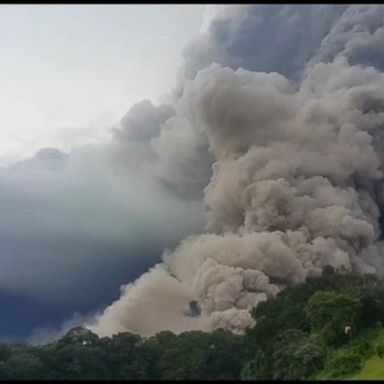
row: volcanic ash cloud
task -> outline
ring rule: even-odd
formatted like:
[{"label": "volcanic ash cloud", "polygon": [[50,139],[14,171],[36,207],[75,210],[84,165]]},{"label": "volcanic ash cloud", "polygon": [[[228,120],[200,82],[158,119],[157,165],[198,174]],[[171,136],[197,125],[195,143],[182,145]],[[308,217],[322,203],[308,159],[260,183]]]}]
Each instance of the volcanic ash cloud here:
[{"label": "volcanic ash cloud", "polygon": [[[369,7],[351,6],[319,44],[315,57],[320,58],[332,45],[332,60],[312,60],[306,65],[299,82],[275,72],[255,72],[214,63],[198,71],[193,78],[185,81],[180,96],[174,98],[174,115],[164,122],[162,130],[152,143],[160,154],[167,146],[158,144],[170,129],[184,137],[185,148],[205,148],[209,154],[199,166],[212,168],[211,178],[204,190],[203,204],[206,214],[206,234],[188,236],[175,250],[165,252],[161,263],[123,290],[121,297],[90,325],[91,329],[102,335],[109,335],[123,330],[147,335],[166,329],[178,332],[191,329],[211,330],[224,327],[238,333],[254,324],[248,310],[276,295],[284,287],[302,282],[309,276],[319,276],[326,265],[382,276],[384,269],[379,220],[383,202],[382,184],[384,109],[384,76],[378,65],[366,65],[355,61],[351,63],[348,54],[359,37],[359,48],[363,46],[361,39],[366,38],[373,53],[372,35],[351,33],[351,44],[346,31],[336,53],[334,43],[347,19],[360,21],[362,25],[372,25],[371,34],[380,33],[384,18],[379,20]],[[197,301],[200,312],[198,316],[187,315],[190,301]]]}]

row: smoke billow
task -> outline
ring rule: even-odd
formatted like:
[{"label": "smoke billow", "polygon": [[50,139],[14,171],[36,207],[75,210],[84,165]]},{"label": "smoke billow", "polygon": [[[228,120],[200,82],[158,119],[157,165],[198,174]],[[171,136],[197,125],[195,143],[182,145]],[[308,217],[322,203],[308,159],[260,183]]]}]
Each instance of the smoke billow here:
[{"label": "smoke billow", "polygon": [[[380,222],[381,208],[383,204],[383,169],[384,89],[383,56],[384,6],[350,6],[276,6],[257,5],[253,6],[229,6],[220,10],[203,32],[184,52],[185,62],[169,114],[157,110],[162,127],[132,135],[146,137],[148,150],[154,156],[148,163],[155,175],[175,186],[200,189],[204,181],[203,204],[206,214],[206,234],[188,236],[174,250],[163,253],[163,261],[133,283],[125,287],[119,300],[112,304],[89,327],[103,336],[126,330],[146,335],[165,329],[177,332],[190,329],[211,330],[224,327],[238,333],[254,324],[248,310],[276,295],[284,287],[302,282],[309,276],[319,276],[325,266],[383,275],[384,269]],[[190,302],[198,302],[199,316],[189,316]]]}]

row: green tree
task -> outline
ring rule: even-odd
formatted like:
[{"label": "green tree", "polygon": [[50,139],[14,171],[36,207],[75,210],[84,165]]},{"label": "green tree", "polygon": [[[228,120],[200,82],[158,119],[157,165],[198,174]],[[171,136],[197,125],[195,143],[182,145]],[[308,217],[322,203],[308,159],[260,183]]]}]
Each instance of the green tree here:
[{"label": "green tree", "polygon": [[272,379],[277,380],[288,379],[288,380],[305,378],[307,365],[303,364],[301,354],[298,359],[295,355],[299,348],[307,342],[307,334],[300,330],[294,329],[290,329],[281,332],[277,335],[276,340],[272,345],[271,358],[271,367]]},{"label": "green tree", "polygon": [[44,366],[41,360],[37,357],[33,355],[25,353],[21,353],[11,356],[4,364],[4,371],[6,379],[15,380],[13,379],[22,380],[30,380],[32,379],[37,380],[43,378],[44,372]]},{"label": "green tree", "polygon": [[0,361],[5,361],[9,359],[12,355],[12,350],[10,346],[4,343],[0,343]]},{"label": "green tree", "polygon": [[340,378],[346,375],[349,375],[358,371],[362,366],[363,360],[363,356],[359,352],[354,349],[348,348],[350,349],[345,349],[337,350],[333,353],[330,356],[327,360],[325,366],[325,370],[327,373],[328,378]]},{"label": "green tree", "polygon": [[384,304],[382,300],[378,296],[377,292],[369,292],[364,294],[360,300],[362,305],[362,312],[364,315],[361,320],[365,327],[374,326],[378,322],[384,320]]},{"label": "green tree", "polygon": [[105,365],[106,351],[99,347],[74,344],[72,345],[67,345],[57,350],[55,354],[54,369],[57,375],[57,378],[64,379],[80,379],[84,380],[95,379],[103,379],[108,377],[108,372]]},{"label": "green tree", "polygon": [[342,294],[332,291],[318,291],[309,300],[307,305],[305,311],[310,323],[312,332],[317,332],[325,343],[334,344],[339,344],[348,341],[350,336],[345,334],[344,330],[346,326],[350,326],[352,334],[356,332],[362,310],[362,305],[359,300],[346,294]]},{"label": "green tree", "polygon": [[241,372],[241,379],[246,380],[266,380],[271,378],[270,374],[269,363],[268,365],[269,360],[266,355],[261,349],[257,349],[253,358],[253,359],[246,362]]},{"label": "green tree", "polygon": [[309,340],[305,340],[307,341],[298,346],[296,350],[293,354],[293,359],[300,364],[303,368],[303,374],[302,378],[309,377],[310,375],[319,371],[323,368],[325,362],[326,354],[326,350],[321,346]]},{"label": "green tree", "polygon": [[229,380],[240,378],[240,375],[244,362],[248,360],[251,356],[251,349],[243,336],[233,334],[233,333],[227,330],[220,329],[205,335],[209,341],[209,348],[206,354],[205,367],[206,379]]},{"label": "green tree", "polygon": [[111,377],[116,380],[139,380],[148,378],[146,361],[143,358],[141,351],[142,340],[140,336],[129,332],[125,332],[113,336],[105,346],[106,353],[105,362]]},{"label": "green tree", "polygon": [[384,358],[384,344],[383,342],[376,344],[376,352],[377,354],[381,359]]},{"label": "green tree", "polygon": [[209,339],[205,333],[200,331],[192,331],[190,332],[185,332],[177,336],[172,342],[168,343],[159,360],[159,370],[161,374],[161,378],[167,380],[197,380],[207,378],[205,361],[209,351]]}]

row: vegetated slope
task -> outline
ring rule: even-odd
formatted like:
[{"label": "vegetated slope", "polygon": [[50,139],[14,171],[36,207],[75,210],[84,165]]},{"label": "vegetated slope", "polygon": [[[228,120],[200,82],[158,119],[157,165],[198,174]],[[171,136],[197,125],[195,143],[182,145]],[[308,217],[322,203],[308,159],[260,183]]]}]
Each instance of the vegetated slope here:
[{"label": "vegetated slope", "polygon": [[276,298],[260,304],[252,313],[257,325],[240,335],[223,330],[207,333],[200,331],[189,331],[177,335],[167,330],[146,338],[127,332],[115,335],[111,338],[98,336],[85,328],[79,327],[73,329],[57,341],[44,345],[0,344],[0,379],[166,379],[170,380],[191,379],[335,379],[384,378],[384,327],[384,301],[381,284],[372,276],[335,271],[327,266],[321,278],[309,279],[306,283],[283,290]]},{"label": "vegetated slope", "polygon": [[366,361],[364,366],[362,370],[357,374],[354,376],[350,378],[353,380],[376,380],[383,379],[384,377],[384,365],[382,359],[381,359],[377,356],[373,356]]}]

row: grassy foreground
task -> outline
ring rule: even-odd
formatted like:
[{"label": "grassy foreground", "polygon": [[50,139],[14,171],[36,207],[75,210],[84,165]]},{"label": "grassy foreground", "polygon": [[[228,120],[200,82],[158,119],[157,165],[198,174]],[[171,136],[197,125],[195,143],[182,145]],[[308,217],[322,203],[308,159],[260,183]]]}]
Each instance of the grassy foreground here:
[{"label": "grassy foreground", "polygon": [[367,349],[361,354],[364,356],[352,371],[354,373],[336,375],[325,367],[322,371],[312,377],[312,379],[317,380],[339,379],[342,380],[384,380],[384,358],[378,355],[378,347],[384,339],[384,329],[381,325],[367,330],[364,332],[354,340],[340,348],[335,349],[331,354],[344,354],[348,356],[348,352],[354,349],[359,349],[359,347],[365,343]]},{"label": "grassy foreground", "polygon": [[365,364],[362,370],[356,375],[350,378],[352,380],[383,380],[384,376],[384,360],[379,358],[378,356],[374,356],[370,358],[365,362]]}]

